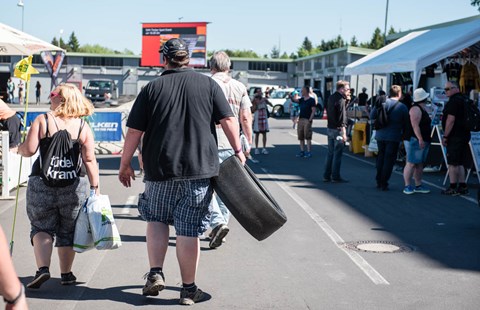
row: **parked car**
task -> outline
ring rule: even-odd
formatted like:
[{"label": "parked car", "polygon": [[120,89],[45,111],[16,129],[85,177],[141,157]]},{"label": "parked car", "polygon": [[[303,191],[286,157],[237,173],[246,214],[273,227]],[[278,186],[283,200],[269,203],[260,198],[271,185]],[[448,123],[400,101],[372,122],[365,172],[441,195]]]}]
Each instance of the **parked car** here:
[{"label": "parked car", "polygon": [[[318,100],[316,109],[315,117],[319,117],[322,118],[324,114],[325,108],[325,106],[322,92],[319,90],[321,89],[313,88],[313,92],[317,95]],[[297,90],[301,95],[301,91],[302,87],[296,87],[295,90]]]},{"label": "parked car", "polygon": [[[270,98],[267,99],[272,103],[273,107],[269,106],[268,105],[268,109],[271,115],[275,117],[280,117],[287,113],[285,110],[287,108],[284,105],[290,93],[296,89],[293,88],[284,88],[280,89],[277,89],[273,90],[270,94]],[[288,109],[288,113],[290,113],[289,111]]]},{"label": "parked car", "polygon": [[114,81],[106,79],[91,79],[84,88],[85,92],[85,96],[93,102],[97,101],[116,100],[118,99],[118,90]]},{"label": "parked car", "polygon": [[[289,88],[274,90],[271,94],[269,100],[272,103],[273,107],[268,107],[270,114],[275,117],[280,117],[290,115],[291,103],[288,99],[288,94],[294,91],[297,91],[301,97],[301,86],[296,88]],[[315,117],[323,117],[324,110],[323,97],[321,91],[318,89],[313,89],[314,93],[317,95],[318,99],[316,110]]]}]

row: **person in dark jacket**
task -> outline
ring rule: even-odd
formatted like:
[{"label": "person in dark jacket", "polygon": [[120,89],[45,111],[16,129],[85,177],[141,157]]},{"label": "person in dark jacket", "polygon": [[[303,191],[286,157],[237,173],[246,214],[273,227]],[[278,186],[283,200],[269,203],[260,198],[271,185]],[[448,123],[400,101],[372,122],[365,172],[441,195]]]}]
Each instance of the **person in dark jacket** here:
[{"label": "person in dark jacket", "polygon": [[342,160],[343,149],[347,140],[346,129],[347,124],[346,105],[346,100],[350,90],[348,81],[339,80],[336,84],[336,92],[329,97],[327,104],[327,124],[328,146],[328,153],[325,162],[323,182],[344,183],[348,181],[340,176],[341,158]]},{"label": "person in dark jacket", "polygon": [[[407,107],[399,102],[402,94],[400,85],[392,85],[389,91],[389,98],[381,105],[386,109],[388,116],[388,124],[383,128],[376,131],[376,138],[378,146],[378,153],[376,165],[377,172],[376,176],[377,188],[387,192],[389,186],[388,182],[391,176],[396,159],[399,147],[405,127],[409,119],[408,111]],[[375,106],[372,110],[370,117],[371,120],[377,119],[379,107]]]}]

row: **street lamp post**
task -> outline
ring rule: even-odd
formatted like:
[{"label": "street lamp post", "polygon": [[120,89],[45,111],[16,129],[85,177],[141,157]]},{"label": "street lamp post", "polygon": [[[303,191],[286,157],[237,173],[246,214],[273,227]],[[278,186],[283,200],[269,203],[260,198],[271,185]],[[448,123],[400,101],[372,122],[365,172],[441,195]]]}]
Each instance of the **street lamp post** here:
[{"label": "street lamp post", "polygon": [[22,8],[22,31],[24,31],[24,4],[23,0],[19,0],[19,3],[18,1],[17,6]]},{"label": "street lamp post", "polygon": [[386,45],[387,41],[386,36],[387,38],[387,22],[388,14],[389,0],[387,0],[386,3],[386,10],[385,17],[384,34],[384,45]]}]

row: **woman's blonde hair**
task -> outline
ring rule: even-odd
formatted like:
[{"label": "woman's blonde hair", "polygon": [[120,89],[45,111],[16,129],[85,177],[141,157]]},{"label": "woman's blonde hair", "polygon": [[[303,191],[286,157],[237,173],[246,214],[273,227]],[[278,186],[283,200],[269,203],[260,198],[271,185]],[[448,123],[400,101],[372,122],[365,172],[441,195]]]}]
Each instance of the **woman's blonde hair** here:
[{"label": "woman's blonde hair", "polygon": [[59,95],[63,98],[61,103],[54,111],[57,116],[64,117],[77,117],[88,116],[92,115],[94,111],[94,107],[92,103],[83,95],[76,85],[68,83],[61,83],[57,88]]}]

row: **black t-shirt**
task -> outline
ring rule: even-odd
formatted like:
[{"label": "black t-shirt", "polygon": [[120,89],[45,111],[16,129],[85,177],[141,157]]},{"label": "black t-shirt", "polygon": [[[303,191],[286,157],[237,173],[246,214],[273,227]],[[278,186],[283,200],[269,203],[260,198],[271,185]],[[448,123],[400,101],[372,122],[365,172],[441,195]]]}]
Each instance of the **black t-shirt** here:
[{"label": "black t-shirt", "polygon": [[365,106],[367,103],[368,98],[368,94],[361,92],[358,96],[358,105],[361,106]]},{"label": "black t-shirt", "polygon": [[451,62],[453,63],[448,63],[444,68],[443,72],[446,73],[448,81],[456,81],[458,82],[460,78],[462,67],[459,63],[455,62]]},{"label": "black t-shirt", "polygon": [[312,107],[315,107],[315,99],[311,97],[308,98],[310,99],[305,100],[302,96],[299,100],[299,107],[300,109],[299,118],[309,119],[311,116],[312,111]]},{"label": "black t-shirt", "polygon": [[144,132],[142,153],[144,164],[145,180],[152,181],[162,181],[172,179],[191,179],[208,178],[218,175],[219,165],[215,129],[215,123],[224,118],[234,116],[222,90],[214,80],[207,76],[196,72],[189,68],[181,68],[165,71],[162,76],[147,84],[140,93],[136,99],[129,115],[127,126]]},{"label": "black t-shirt", "polygon": [[338,91],[329,97],[327,104],[327,127],[331,129],[338,129],[341,127],[346,127],[347,122],[346,111],[346,98],[341,94]]},{"label": "black t-shirt", "polygon": [[455,116],[455,121],[452,129],[449,135],[449,139],[453,138],[458,139],[469,141],[470,139],[470,133],[465,127],[464,121],[465,105],[465,99],[462,94],[458,93],[450,97],[447,103],[444,108],[443,112],[442,121],[442,127],[444,131],[446,126],[446,121],[449,115]]}]

